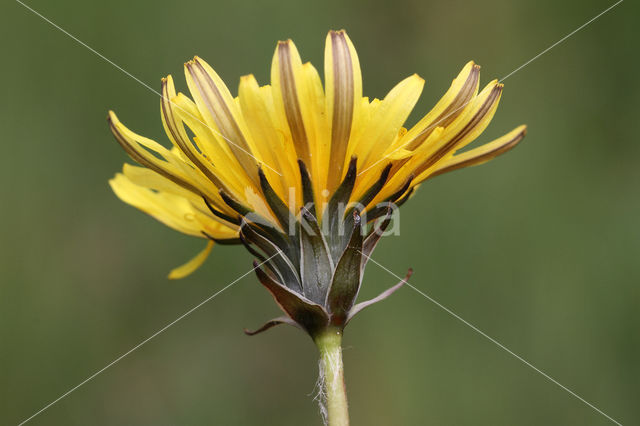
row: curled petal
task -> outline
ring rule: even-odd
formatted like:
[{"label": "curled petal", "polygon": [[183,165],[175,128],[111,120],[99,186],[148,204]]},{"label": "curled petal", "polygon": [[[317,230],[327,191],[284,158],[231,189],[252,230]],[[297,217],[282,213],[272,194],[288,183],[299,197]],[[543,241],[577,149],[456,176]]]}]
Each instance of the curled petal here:
[{"label": "curled petal", "polygon": [[193,258],[183,265],[178,267],[171,270],[168,276],[169,279],[180,279],[186,277],[192,273],[202,265],[209,255],[214,244],[213,240],[209,240],[205,248]]}]

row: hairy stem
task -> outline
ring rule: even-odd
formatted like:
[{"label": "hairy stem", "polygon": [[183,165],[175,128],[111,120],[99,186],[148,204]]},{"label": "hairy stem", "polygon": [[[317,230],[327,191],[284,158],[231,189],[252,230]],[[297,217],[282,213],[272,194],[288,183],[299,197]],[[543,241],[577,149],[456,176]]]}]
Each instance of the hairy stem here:
[{"label": "hairy stem", "polygon": [[324,405],[323,415],[327,414],[325,421],[328,426],[349,426],[348,408],[344,378],[341,343],[342,337],[342,331],[338,329],[328,329],[320,334],[315,338],[315,342],[320,352],[320,385],[322,394],[320,403]]}]

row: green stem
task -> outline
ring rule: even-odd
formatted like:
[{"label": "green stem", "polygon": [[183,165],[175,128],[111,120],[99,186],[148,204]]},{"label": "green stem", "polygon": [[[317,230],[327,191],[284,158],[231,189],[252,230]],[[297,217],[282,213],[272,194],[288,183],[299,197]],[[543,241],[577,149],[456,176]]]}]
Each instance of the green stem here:
[{"label": "green stem", "polygon": [[328,426],[349,426],[348,407],[344,379],[342,355],[341,343],[342,337],[342,331],[338,329],[334,329],[330,328],[320,334],[315,338],[315,342],[320,352],[320,378],[324,394],[327,413]]}]

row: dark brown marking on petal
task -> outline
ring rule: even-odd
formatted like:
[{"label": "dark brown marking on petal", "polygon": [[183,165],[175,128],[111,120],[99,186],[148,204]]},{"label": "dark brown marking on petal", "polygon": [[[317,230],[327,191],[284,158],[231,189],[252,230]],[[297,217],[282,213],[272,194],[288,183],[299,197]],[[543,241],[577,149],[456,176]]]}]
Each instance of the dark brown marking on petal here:
[{"label": "dark brown marking on petal", "polygon": [[[215,97],[215,99],[222,113],[215,108],[210,103],[208,106],[215,120],[219,130],[223,132],[224,136],[229,138],[233,137],[237,137],[237,142],[245,149],[249,148],[245,138],[238,124],[214,81],[199,61],[195,61],[195,65],[199,68],[197,69],[206,80],[206,82],[212,91]],[[222,120],[220,116],[224,116],[227,120]],[[222,126],[224,122],[228,123],[228,126]]]},{"label": "dark brown marking on petal", "polygon": [[412,182],[415,177],[412,173],[400,188],[400,189],[391,195],[384,201],[388,202],[392,202],[392,203],[399,199],[409,188]]},{"label": "dark brown marking on petal", "polygon": [[163,78],[161,81],[161,110],[170,132],[174,140],[179,144],[182,140],[178,130],[175,125],[175,119],[173,115],[173,110],[169,106],[171,102],[168,92],[168,88],[167,79]]},{"label": "dark brown marking on petal", "polygon": [[415,190],[416,187],[415,186],[411,188],[402,196],[402,197],[395,202],[396,207],[401,207],[411,196]]},{"label": "dark brown marking on petal", "polygon": [[[228,143],[229,147],[247,175],[252,179],[254,183],[258,183],[258,178],[254,158],[250,153],[250,149],[244,135],[215,83],[199,61],[195,60],[186,64],[193,80],[199,88],[203,98],[220,132],[220,134]],[[216,106],[213,105],[203,89],[200,82],[204,80],[213,93],[215,98]],[[204,78],[202,79],[198,76],[198,72]],[[197,74],[193,67],[197,67]]]},{"label": "dark brown marking on petal", "polygon": [[437,151],[418,167],[415,173],[419,174],[435,164],[454,148],[460,141],[474,129],[489,112],[496,101],[498,100],[503,88],[503,84],[496,84],[487,98],[479,109],[467,123],[453,138]]},{"label": "dark brown marking on petal", "polygon": [[295,220],[292,216],[288,207],[277,194],[269,182],[261,167],[259,167],[258,171],[261,189],[265,200],[283,230],[287,230],[290,229],[291,223]]},{"label": "dark brown marking on petal", "polygon": [[388,179],[392,167],[392,163],[390,163],[385,166],[380,175],[378,179],[365,193],[357,202],[361,204],[366,207],[378,194],[382,189],[386,183]]},{"label": "dark brown marking on petal", "polygon": [[476,157],[472,157],[464,161],[455,163],[437,170],[434,173],[430,174],[428,178],[434,177],[445,173],[474,165],[483,162],[485,162],[502,154],[510,150],[518,144],[523,139],[526,134],[526,127],[521,132],[517,133],[514,137],[503,144],[495,148],[494,149]]},{"label": "dark brown marking on petal", "polygon": [[242,216],[246,216],[251,213],[254,213],[254,211],[248,207],[245,206],[240,202],[236,200],[230,195],[226,193],[223,189],[219,189],[219,193],[222,199],[226,204],[240,215]]},{"label": "dark brown marking on petal", "polygon": [[170,173],[161,167],[146,159],[140,154],[127,142],[125,137],[120,133],[109,116],[107,119],[112,133],[117,141],[125,151],[133,160],[166,178],[187,190],[199,196],[203,196],[200,190],[191,184]]},{"label": "dark brown marking on petal", "polygon": [[432,123],[421,132],[411,143],[407,145],[407,149],[412,150],[424,142],[436,127],[445,127],[451,124],[460,114],[464,108],[472,100],[479,78],[480,65],[474,65],[466,80],[462,87],[453,100]]},{"label": "dark brown marking on petal", "polygon": [[217,217],[224,220],[236,225],[240,225],[241,221],[239,217],[233,217],[226,214],[220,211],[212,205],[207,197],[203,196],[203,201],[204,199],[205,204],[212,214]]},{"label": "dark brown marking on petal", "polygon": [[300,171],[303,200],[305,207],[309,210],[312,215],[316,216],[316,209],[315,205],[314,192],[312,183],[311,178],[305,164],[302,160],[298,159],[299,171]]},{"label": "dark brown marking on petal", "polygon": [[180,134],[176,126],[175,118],[173,113],[172,102],[169,98],[168,93],[168,89],[166,79],[162,79],[162,97],[161,110],[168,128],[173,138],[176,142],[180,149],[191,162],[219,189],[228,189],[215,174],[191,151],[187,145],[191,141],[185,141]]},{"label": "dark brown marking on petal", "polygon": [[225,238],[223,239],[219,238],[215,238],[205,231],[201,231],[202,234],[208,239],[220,245],[235,245],[242,244],[242,242],[240,238]]},{"label": "dark brown marking on petal", "polygon": [[291,50],[289,42],[278,42],[278,59],[281,91],[282,95],[286,118],[290,129],[297,155],[306,163],[310,164],[310,156],[307,136],[303,120],[291,59]]},{"label": "dark brown marking on petal", "polygon": [[342,175],[343,167],[353,119],[354,101],[354,74],[351,55],[344,31],[337,32],[331,31],[332,54],[333,60],[333,109],[331,133],[331,143],[330,158],[331,164],[337,169],[329,174],[328,181],[328,188],[336,187]]},{"label": "dark brown marking on petal", "polygon": [[479,79],[480,69],[480,65],[474,65],[462,88],[448,107],[440,114],[436,120],[438,122],[438,126],[445,127],[452,123],[461,112],[464,107],[469,103],[472,98]]}]

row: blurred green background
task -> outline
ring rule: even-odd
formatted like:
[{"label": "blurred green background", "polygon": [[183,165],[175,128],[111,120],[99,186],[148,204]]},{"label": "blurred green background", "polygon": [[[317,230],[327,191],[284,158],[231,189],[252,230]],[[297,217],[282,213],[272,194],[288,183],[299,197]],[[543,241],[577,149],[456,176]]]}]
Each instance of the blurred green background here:
[{"label": "blurred green background", "polygon": [[[450,174],[428,182],[402,210],[401,236],[385,239],[374,258],[401,276],[409,266],[417,270],[411,283],[625,425],[640,424],[640,193],[640,167],[637,3],[627,1],[508,79],[499,111],[482,140],[487,141],[524,122],[530,134],[515,151],[487,165]],[[174,232],[117,200],[106,182],[128,160],[107,130],[106,111],[113,108],[134,131],[164,141],[157,96],[14,1],[2,5],[3,84],[2,127],[0,289],[0,424],[17,424],[249,269],[251,257],[241,248],[217,247],[203,268],[184,281],[168,282],[166,273],[202,248],[203,242]],[[326,31],[346,27],[359,52],[366,95],[381,97],[399,80],[416,71],[428,81],[410,125],[442,95],[464,63],[472,58],[483,66],[483,82],[504,76],[612,4],[608,1],[394,1],[162,2],[114,0],[107,2],[28,0],[29,5],[155,89],[164,75],[172,73],[183,91],[182,63],[196,54],[210,62],[235,92],[240,75],[251,73],[266,84],[275,41],[292,37],[305,58],[321,69]],[[317,375],[316,352],[310,340],[296,329],[282,327],[250,339],[241,328],[256,327],[279,312],[265,290],[252,274],[34,419],[37,425],[308,425],[321,424],[311,395]],[[387,301],[360,315],[347,329],[345,361],[353,425],[604,425],[613,423],[407,287]],[[361,297],[372,296],[398,280],[370,263]]]}]

